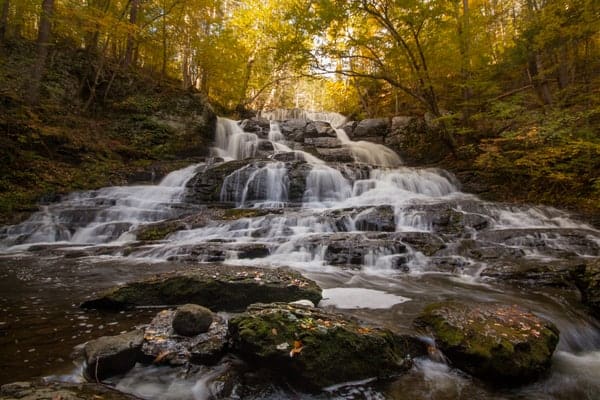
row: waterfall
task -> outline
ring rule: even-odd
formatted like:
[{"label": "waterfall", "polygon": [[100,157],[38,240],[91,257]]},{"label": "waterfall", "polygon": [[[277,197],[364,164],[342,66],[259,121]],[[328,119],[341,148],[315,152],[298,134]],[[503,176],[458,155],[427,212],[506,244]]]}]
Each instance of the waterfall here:
[{"label": "waterfall", "polygon": [[325,165],[314,165],[306,179],[306,188],[304,194],[303,202],[305,206],[314,206],[318,204],[330,204],[334,202],[339,202],[350,197],[352,193],[352,188],[350,182],[344,178],[342,174],[338,170]]},{"label": "waterfall", "polygon": [[259,139],[256,134],[243,131],[236,121],[231,120],[224,118],[219,118],[217,124],[215,138],[215,145],[212,149],[212,156],[221,157],[227,160],[236,160],[254,157],[258,148],[259,143]]},{"label": "waterfall", "polygon": [[344,146],[350,149],[356,161],[365,163],[370,165],[374,165],[382,167],[392,168],[400,166],[402,163],[400,158],[394,151],[383,145],[373,143],[365,141],[352,141],[344,130],[340,128],[335,129],[338,138]]},{"label": "waterfall", "polygon": [[192,165],[169,174],[157,185],[120,186],[103,188],[95,191],[77,192],[71,194],[58,203],[43,207],[41,211],[34,214],[23,223],[7,228],[0,243],[0,248],[23,244],[64,242],[81,244],[92,243],[105,243],[117,240],[134,239],[126,235],[129,231],[141,224],[175,217],[185,211],[186,207],[181,204],[185,191],[185,185],[203,165]]}]

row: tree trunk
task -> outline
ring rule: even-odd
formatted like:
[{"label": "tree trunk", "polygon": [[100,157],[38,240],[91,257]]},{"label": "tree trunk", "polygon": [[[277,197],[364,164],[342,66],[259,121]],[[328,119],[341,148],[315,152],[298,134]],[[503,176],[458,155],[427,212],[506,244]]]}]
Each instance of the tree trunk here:
[{"label": "tree trunk", "polygon": [[462,12],[462,19],[459,15],[459,35],[461,59],[462,94],[464,104],[462,108],[463,120],[466,123],[469,119],[472,111],[469,103],[472,97],[473,91],[470,85],[471,74],[470,57],[470,32],[469,9],[469,0],[462,0],[463,9]]},{"label": "tree trunk", "polygon": [[528,70],[530,77],[531,82],[536,90],[537,94],[544,105],[552,105],[552,98],[548,82],[543,76],[543,67],[540,53],[535,53],[530,55],[528,63]]},{"label": "tree trunk", "polygon": [[40,88],[41,81],[45,68],[46,59],[48,54],[48,50],[50,45],[51,27],[51,20],[54,8],[54,0],[43,0],[38,33],[37,44],[37,54],[27,94],[27,99],[30,104],[36,104],[39,102]]},{"label": "tree trunk", "polygon": [[0,17],[0,42],[3,42],[5,39],[8,23],[8,17],[10,6],[10,0],[4,0],[3,6],[2,9],[2,13]]},{"label": "tree trunk", "polygon": [[130,25],[130,31],[127,36],[126,48],[125,53],[124,62],[124,66],[128,66],[131,65],[133,59],[135,44],[135,35],[134,31],[136,27],[138,10],[139,6],[139,0],[131,0],[129,21]]},{"label": "tree trunk", "polygon": [[17,1],[15,4],[15,10],[13,28],[13,37],[17,38],[21,38],[23,29],[24,19],[24,1]]},{"label": "tree trunk", "polygon": [[570,85],[569,68],[568,47],[565,45],[561,47],[558,62],[558,66],[557,77],[558,85],[561,90],[566,88]]}]

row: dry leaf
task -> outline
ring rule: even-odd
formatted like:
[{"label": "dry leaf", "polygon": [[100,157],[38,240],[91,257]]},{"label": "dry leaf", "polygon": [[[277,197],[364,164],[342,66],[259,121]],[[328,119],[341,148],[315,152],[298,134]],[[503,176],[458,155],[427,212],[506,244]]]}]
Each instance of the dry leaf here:
[{"label": "dry leaf", "polygon": [[158,364],[159,363],[172,352],[169,351],[163,351],[162,353],[161,351],[153,361],[154,364]]},{"label": "dry leaf", "polygon": [[302,343],[301,341],[297,340],[295,342],[294,340],[294,345],[291,351],[290,352],[290,357],[294,357],[295,355],[300,354],[303,348]]}]

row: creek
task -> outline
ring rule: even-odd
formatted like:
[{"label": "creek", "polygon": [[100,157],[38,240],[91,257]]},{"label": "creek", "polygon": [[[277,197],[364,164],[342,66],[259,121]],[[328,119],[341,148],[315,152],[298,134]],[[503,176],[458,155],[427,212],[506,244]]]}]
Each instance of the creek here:
[{"label": "creek", "polygon": [[[80,345],[90,339],[127,330],[150,321],[156,310],[144,309],[114,313],[80,310],[78,304],[105,288],[153,274],[207,262],[268,268],[283,266],[295,268],[324,288],[322,306],[400,331],[415,334],[412,322],[426,304],[446,300],[519,304],[554,322],[561,333],[550,374],[536,383],[517,388],[490,387],[439,360],[418,359],[409,373],[387,382],[359,382],[332,387],[317,395],[300,394],[274,381],[260,381],[251,388],[236,388],[239,398],[458,399],[596,399],[600,397],[600,324],[585,310],[574,287],[564,284],[564,278],[574,266],[600,257],[600,231],[561,210],[546,207],[486,202],[461,191],[459,182],[448,172],[441,169],[404,167],[395,152],[380,144],[351,140],[343,130],[302,117],[284,121],[262,119],[253,123],[219,119],[212,155],[201,163],[168,174],[159,184],[108,188],[70,194],[57,203],[46,205],[22,224],[0,228],[0,384],[42,375],[65,381],[81,381]],[[148,399],[210,399],[231,359],[214,366],[190,370],[139,365],[124,376],[111,378],[110,382],[120,390]],[[137,240],[142,231],[162,232],[153,240]]]}]

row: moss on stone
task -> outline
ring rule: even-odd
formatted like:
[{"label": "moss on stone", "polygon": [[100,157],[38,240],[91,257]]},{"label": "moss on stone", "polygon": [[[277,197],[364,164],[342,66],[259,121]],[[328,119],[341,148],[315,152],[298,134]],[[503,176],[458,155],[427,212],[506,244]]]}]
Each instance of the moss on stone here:
[{"label": "moss on stone", "polygon": [[337,383],[374,377],[387,377],[398,374],[410,368],[412,358],[424,354],[424,346],[417,339],[396,334],[386,329],[362,324],[355,320],[314,308],[287,304],[254,304],[248,308],[247,312],[230,320],[230,330],[236,351],[249,360],[284,374],[291,382],[305,389],[317,389]]},{"label": "moss on stone", "polygon": [[450,360],[460,368],[474,375],[493,382],[504,382],[520,383],[534,380],[548,370],[553,352],[558,342],[559,336],[558,329],[550,322],[544,320],[517,306],[490,304],[468,305],[454,302],[432,304],[426,307],[416,322],[418,326],[427,326],[432,332],[440,349],[447,355]]}]

